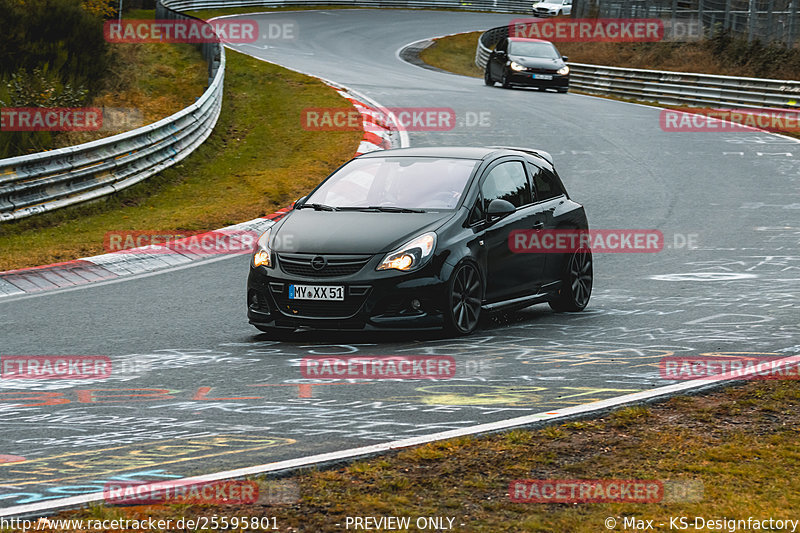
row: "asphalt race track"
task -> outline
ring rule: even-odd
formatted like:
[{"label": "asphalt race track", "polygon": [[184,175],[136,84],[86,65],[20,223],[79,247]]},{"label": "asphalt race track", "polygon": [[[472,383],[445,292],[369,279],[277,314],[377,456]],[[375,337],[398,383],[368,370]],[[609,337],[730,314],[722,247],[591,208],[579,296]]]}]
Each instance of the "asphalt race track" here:
[{"label": "asphalt race track", "polygon": [[[673,384],[659,377],[659,361],[666,356],[744,353],[778,356],[800,355],[800,216],[800,145],[792,139],[764,133],[678,133],[661,131],[658,109],[573,94],[488,88],[479,80],[419,68],[399,60],[396,52],[408,43],[438,35],[489,28],[509,22],[511,15],[391,10],[336,10],[250,15],[261,23],[290,19],[299,23],[298,39],[233,46],[243,52],[348,86],[388,107],[452,107],[460,123],[451,131],[409,132],[411,146],[501,145],[537,147],[551,152],[572,197],[585,205],[592,228],[661,229],[665,250],[651,254],[595,254],[595,290],[588,309],[580,314],[553,314],[545,304],[500,317],[468,338],[450,339],[429,335],[300,334],[280,340],[267,339],[246,322],[245,285],[249,257],[238,256],[121,282],[0,300],[1,351],[5,355],[108,355],[115,372],[103,381],[0,380],[0,455],[24,456],[25,462],[0,463],[0,508],[43,503],[65,497],[101,491],[108,480],[159,480],[210,473],[416,437],[537,413],[544,413]],[[308,380],[300,373],[301,358],[316,355],[452,355],[457,371],[451,380]]]}]

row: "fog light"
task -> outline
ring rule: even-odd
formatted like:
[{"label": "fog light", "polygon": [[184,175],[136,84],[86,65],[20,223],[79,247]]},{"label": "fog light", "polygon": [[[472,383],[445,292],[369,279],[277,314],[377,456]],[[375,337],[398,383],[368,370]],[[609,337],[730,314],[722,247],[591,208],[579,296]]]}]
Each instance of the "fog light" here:
[{"label": "fog light", "polygon": [[410,303],[411,307],[416,311],[419,311],[421,308],[421,302],[417,299],[413,299]]}]

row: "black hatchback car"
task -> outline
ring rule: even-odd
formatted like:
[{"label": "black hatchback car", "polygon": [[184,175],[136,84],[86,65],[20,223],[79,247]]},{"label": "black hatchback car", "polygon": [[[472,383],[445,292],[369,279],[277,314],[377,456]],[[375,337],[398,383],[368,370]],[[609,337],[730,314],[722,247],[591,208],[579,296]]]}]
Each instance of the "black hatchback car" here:
[{"label": "black hatchback car", "polygon": [[502,308],[520,308],[546,301],[556,311],[581,311],[588,303],[592,285],[592,251],[580,247],[566,253],[517,253],[509,240],[512,231],[534,232],[546,229],[588,230],[584,207],[570,199],[546,152],[512,148],[449,147],[395,149],[364,154],[343,165],[295,205],[294,209],[259,237],[252,259],[248,281],[248,321],[263,331],[307,327],[325,329],[424,329],[445,328],[456,335],[474,332],[483,313]]},{"label": "black hatchback car", "polygon": [[505,89],[514,86],[524,86],[535,87],[542,91],[550,87],[566,94],[569,88],[569,66],[566,65],[567,57],[561,55],[552,43],[544,40],[513,37],[509,37],[501,40],[490,54],[485,68],[484,79],[486,85],[493,86],[495,82],[500,82]]}]

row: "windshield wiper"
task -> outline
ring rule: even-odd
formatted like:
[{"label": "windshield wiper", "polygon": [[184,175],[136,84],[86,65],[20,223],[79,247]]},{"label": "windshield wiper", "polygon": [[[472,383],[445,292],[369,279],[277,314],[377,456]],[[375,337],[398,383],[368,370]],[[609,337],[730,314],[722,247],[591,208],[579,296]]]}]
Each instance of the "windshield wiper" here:
[{"label": "windshield wiper", "polygon": [[336,211],[340,208],[318,203],[311,203],[309,204],[302,204],[298,209],[309,207],[313,208],[314,210],[321,211]]},{"label": "windshield wiper", "polygon": [[337,209],[343,210],[372,211],[385,212],[402,213],[425,213],[425,210],[408,208],[393,206],[364,206],[358,207],[355,206],[351,207],[341,207]]}]

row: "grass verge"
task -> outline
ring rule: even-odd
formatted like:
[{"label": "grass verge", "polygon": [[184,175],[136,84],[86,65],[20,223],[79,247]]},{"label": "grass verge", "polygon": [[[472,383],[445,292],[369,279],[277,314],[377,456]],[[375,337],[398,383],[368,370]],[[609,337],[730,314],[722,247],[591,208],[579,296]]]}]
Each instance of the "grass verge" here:
[{"label": "grass verge", "polygon": [[[361,136],[360,132],[312,132],[301,129],[301,113],[305,107],[340,107],[349,105],[335,90],[314,79],[233,51],[228,50],[224,100],[221,115],[212,136],[185,160],[143,182],[97,202],[0,225],[0,270],[47,264],[102,253],[105,232],[128,230],[182,231],[208,230],[269,214],[302,195],[354,154]],[[176,63],[164,68],[185,68],[175,56]]]},{"label": "grass verge", "polygon": [[[229,506],[174,505],[115,508],[102,506],[59,514],[60,518],[93,518],[111,515],[128,519],[227,516],[275,516],[279,531],[342,532],[347,516],[397,516],[454,518],[453,530],[473,532],[595,532],[608,530],[603,521],[612,516],[618,525],[609,529],[621,531],[626,517],[653,521],[655,530],[669,530],[669,517],[716,519],[795,519],[800,496],[793,483],[800,473],[798,434],[800,430],[800,392],[795,381],[752,382],[703,396],[682,396],[648,407],[625,407],[596,420],[576,421],[537,430],[517,429],[504,434],[446,440],[359,462],[342,468],[298,474],[288,480],[299,485],[300,500],[287,505]],[[690,491],[665,490],[665,501],[654,503],[539,504],[510,502],[509,482],[521,479],[597,479],[658,480],[674,487],[689,487]],[[628,527],[627,531],[641,531],[645,528]]]},{"label": "grass verge", "polygon": [[[192,104],[205,90],[207,83],[207,66],[198,49],[189,44],[127,43],[109,43],[112,58],[109,62],[110,68],[103,82],[100,92],[87,103],[87,107],[108,107],[128,110],[130,119],[140,121],[135,127],[150,124],[171,115]],[[92,141],[123,131],[64,132],[54,137],[54,149]],[[125,19],[153,19],[154,10],[132,10],[125,13]]]}]

